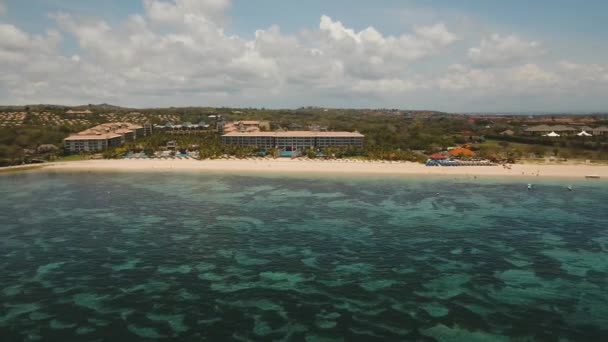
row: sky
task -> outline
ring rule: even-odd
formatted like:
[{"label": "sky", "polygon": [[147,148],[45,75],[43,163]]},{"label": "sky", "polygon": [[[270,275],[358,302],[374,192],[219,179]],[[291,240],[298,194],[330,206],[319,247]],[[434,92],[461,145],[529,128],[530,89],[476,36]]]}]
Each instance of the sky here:
[{"label": "sky", "polygon": [[0,105],[11,105],[40,103],[74,105],[102,103],[134,107],[206,106],[285,108],[312,106],[344,108],[389,108],[437,110],[451,112],[608,112],[608,0],[538,0],[375,0],[255,0],[0,0]]}]

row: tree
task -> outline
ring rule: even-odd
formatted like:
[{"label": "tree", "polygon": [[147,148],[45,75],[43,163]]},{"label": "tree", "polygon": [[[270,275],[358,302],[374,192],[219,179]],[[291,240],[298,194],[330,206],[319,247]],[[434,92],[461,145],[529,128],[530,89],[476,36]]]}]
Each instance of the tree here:
[{"label": "tree", "polygon": [[150,156],[154,155],[155,152],[154,149],[148,146],[146,146],[143,150],[143,152],[148,156]]},{"label": "tree", "polygon": [[313,149],[309,149],[306,154],[307,157],[311,159],[315,159],[317,157],[317,153]]},{"label": "tree", "polygon": [[536,156],[540,158],[544,157],[546,153],[546,148],[540,145],[535,145],[529,148],[529,153],[533,153]]},{"label": "tree", "polygon": [[29,135],[23,134],[25,135],[21,135],[17,136],[14,142],[17,145],[23,148],[26,148],[31,146],[32,145],[32,141],[30,135]]},{"label": "tree", "polygon": [[442,150],[440,145],[439,147],[439,145],[435,143],[432,143],[428,145],[429,146],[425,149],[425,153],[429,155],[440,152]]},{"label": "tree", "polygon": [[274,159],[275,157],[275,159],[280,157],[280,151],[278,149],[274,148],[273,148],[268,151],[269,155],[271,155]]}]

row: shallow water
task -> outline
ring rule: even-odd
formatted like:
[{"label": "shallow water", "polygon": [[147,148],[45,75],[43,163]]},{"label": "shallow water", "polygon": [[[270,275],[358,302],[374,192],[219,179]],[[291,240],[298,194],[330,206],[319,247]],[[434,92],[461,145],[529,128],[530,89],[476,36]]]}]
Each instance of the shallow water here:
[{"label": "shallow water", "polygon": [[474,180],[271,178],[187,174],[35,173],[0,175],[0,341],[43,341],[232,340],[359,340],[363,341],[408,340],[468,341],[481,340],[571,340],[594,341],[608,340],[608,187],[605,183],[579,182],[571,193],[560,182],[539,184],[530,192],[524,184]]}]

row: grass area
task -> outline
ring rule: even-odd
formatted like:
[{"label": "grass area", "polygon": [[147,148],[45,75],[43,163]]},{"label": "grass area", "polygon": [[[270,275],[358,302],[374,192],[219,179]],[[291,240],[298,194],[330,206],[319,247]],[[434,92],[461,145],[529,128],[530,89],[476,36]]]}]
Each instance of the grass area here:
[{"label": "grass area", "polygon": [[[517,149],[523,151],[528,151],[540,147],[544,149],[548,152],[552,152],[553,147],[533,144],[517,143],[513,142],[508,142],[507,149]],[[502,149],[504,148],[500,145],[501,141],[493,140],[488,140],[478,145],[481,147],[487,147],[497,149]],[[586,150],[560,147],[556,147],[561,151],[573,152],[580,151],[584,151]]]},{"label": "grass area", "polygon": [[89,156],[76,154],[75,155],[71,155],[59,157],[56,159],[52,161],[54,162],[61,162],[78,161],[89,160],[90,158]]},{"label": "grass area", "polygon": [[13,173],[19,172],[30,171],[40,169],[44,167],[44,165],[32,165],[28,166],[18,167],[0,168],[0,174]]},{"label": "grass area", "polygon": [[525,164],[536,164],[543,165],[541,164],[562,165],[599,165],[603,166],[608,165],[608,160],[590,160],[590,163],[586,163],[588,159],[576,159],[574,158],[566,160],[560,159],[549,161],[545,159],[532,159],[522,158],[517,160],[518,163]]},{"label": "grass area", "polygon": [[532,153],[539,154],[543,154],[547,157],[554,156],[555,151],[557,151],[557,158],[560,159],[564,158],[570,161],[575,161],[577,160],[583,162],[587,160],[605,160],[606,155],[596,151],[587,150],[579,148],[565,147],[555,146],[557,147],[532,144],[510,142],[507,143],[495,140],[486,140],[485,142],[475,145],[482,149],[484,149],[499,152],[504,152],[516,150],[522,153],[522,159],[529,161],[543,162],[543,159],[527,159],[527,155]]}]

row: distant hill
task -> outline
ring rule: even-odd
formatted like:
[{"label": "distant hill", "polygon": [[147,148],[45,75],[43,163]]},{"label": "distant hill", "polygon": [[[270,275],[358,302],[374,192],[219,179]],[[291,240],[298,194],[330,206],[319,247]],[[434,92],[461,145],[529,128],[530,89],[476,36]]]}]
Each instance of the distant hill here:
[{"label": "distant hill", "polygon": [[182,111],[187,112],[196,111],[243,114],[260,112],[275,113],[287,112],[289,113],[302,112],[331,113],[354,113],[376,115],[388,115],[431,116],[448,116],[452,114],[444,112],[429,110],[395,109],[377,108],[334,108],[312,107],[302,107],[295,109],[239,108],[241,107],[210,107],[206,106],[162,107],[147,107],[138,108],[117,106],[111,104],[103,103],[101,104],[92,104],[72,106],[47,104],[34,104],[19,106],[0,106],[0,111],[34,111],[73,110],[78,111],[89,110],[95,112],[114,112],[134,111],[151,112],[155,111],[178,112]]},{"label": "distant hill", "polygon": [[59,105],[43,104],[32,104],[34,105],[14,106],[0,106],[0,111],[26,111],[28,108],[33,111],[38,111],[50,109],[66,109],[71,107]]},{"label": "distant hill", "polygon": [[130,110],[134,110],[131,108],[122,107],[104,103],[102,104],[93,104],[73,106],[60,105],[48,104],[34,104],[19,106],[0,106],[0,111],[26,111],[28,108],[32,111],[54,110],[58,109],[62,109],[66,110],[70,109],[75,110],[83,110],[88,109],[92,111],[113,111]]},{"label": "distant hill", "polygon": [[132,110],[133,108],[122,107],[104,103],[102,104],[90,104],[86,106],[80,106],[80,108],[85,108],[92,110],[108,111],[115,110],[119,111],[120,110]]}]

